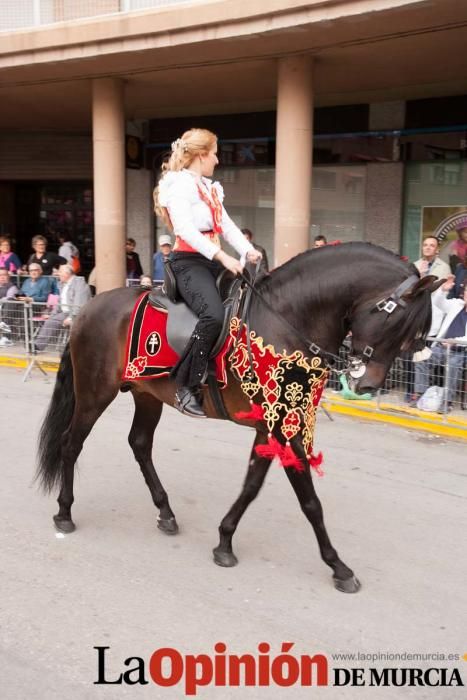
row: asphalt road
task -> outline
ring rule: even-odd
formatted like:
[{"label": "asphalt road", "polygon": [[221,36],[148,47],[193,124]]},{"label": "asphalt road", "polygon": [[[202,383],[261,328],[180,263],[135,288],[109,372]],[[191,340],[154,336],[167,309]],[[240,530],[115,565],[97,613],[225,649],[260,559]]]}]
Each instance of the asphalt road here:
[{"label": "asphalt road", "polygon": [[[357,595],[345,595],[333,589],[330,570],[320,559],[315,538],[281,469],[273,465],[262,492],[244,516],[234,541],[240,566],[225,570],[212,564],[211,549],[217,542],[217,525],[237,495],[244,476],[254,432],[223,422],[191,420],[166,408],[159,427],[154,452],[159,474],[168,492],[182,532],[173,538],[156,530],[156,513],[127,441],[132,413],[131,396],[121,394],[95,427],[80,458],[73,512],[78,531],[66,537],[56,537],[51,518],[56,511],[55,497],[41,496],[33,482],[36,437],[52,388],[37,373],[24,385],[19,372],[1,368],[1,473],[0,696],[5,700],[152,698],[173,700],[186,697],[182,684],[163,689],[151,682],[146,665],[147,685],[97,685],[98,659],[95,646],[108,646],[105,676],[110,681],[136,664],[123,665],[126,658],[140,656],[147,665],[154,650],[170,646],[184,655],[205,653],[213,657],[215,642],[225,642],[228,654],[256,654],[259,642],[271,644],[270,661],[280,654],[282,641],[294,642],[293,655],[321,653],[327,655],[331,679],[333,667],[453,667],[453,662],[333,661],[332,653],[467,653],[465,630],[467,564],[465,555],[467,462],[465,444],[338,416],[333,424],[321,413],[315,445],[325,453],[325,477],[316,481],[330,535],[343,560],[352,567],[364,586]],[[276,687],[221,688],[211,685],[197,689],[199,698],[283,699],[328,698],[458,698],[464,691],[455,687]],[[454,662],[467,684],[467,661]]]}]

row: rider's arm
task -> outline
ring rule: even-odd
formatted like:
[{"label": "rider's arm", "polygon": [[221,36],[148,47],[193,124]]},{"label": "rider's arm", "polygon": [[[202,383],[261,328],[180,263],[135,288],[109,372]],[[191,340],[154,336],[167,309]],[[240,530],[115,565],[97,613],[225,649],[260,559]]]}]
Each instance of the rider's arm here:
[{"label": "rider's arm", "polygon": [[199,231],[193,218],[193,205],[199,201],[199,196],[195,185],[190,176],[186,177],[177,172],[178,177],[173,178],[166,190],[166,198],[163,205],[167,207],[175,234],[179,236],[193,248],[209,259],[212,259],[219,250],[219,246],[216,245]]}]

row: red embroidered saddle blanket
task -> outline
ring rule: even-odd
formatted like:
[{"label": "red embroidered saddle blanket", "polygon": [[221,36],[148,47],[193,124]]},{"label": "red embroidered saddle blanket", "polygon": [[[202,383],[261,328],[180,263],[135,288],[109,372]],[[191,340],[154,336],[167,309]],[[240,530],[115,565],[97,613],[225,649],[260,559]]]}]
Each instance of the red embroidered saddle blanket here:
[{"label": "red embroidered saddle blanket", "polygon": [[[168,376],[179,359],[179,355],[170,345],[167,338],[167,326],[168,314],[162,309],[157,309],[148,303],[149,292],[144,292],[138,299],[133,310],[127,337],[124,371],[122,376],[123,380],[133,380],[153,379]],[[227,380],[226,375],[226,355],[232,344],[233,338],[228,336],[223,347],[215,359],[217,381],[224,386]]]}]

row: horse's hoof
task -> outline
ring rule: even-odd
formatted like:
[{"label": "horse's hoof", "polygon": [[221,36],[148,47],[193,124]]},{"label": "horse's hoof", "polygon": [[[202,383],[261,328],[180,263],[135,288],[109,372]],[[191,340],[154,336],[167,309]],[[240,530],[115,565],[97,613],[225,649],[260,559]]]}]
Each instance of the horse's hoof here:
[{"label": "horse's hoof", "polygon": [[54,524],[57,531],[62,533],[69,534],[75,531],[76,527],[74,523],[71,519],[64,519],[57,516],[53,516]]},{"label": "horse's hoof", "polygon": [[232,567],[238,565],[238,560],[236,556],[231,552],[225,552],[214,548],[213,553],[214,562],[218,565],[224,567]]},{"label": "horse's hoof", "polygon": [[339,591],[346,593],[356,593],[361,589],[361,585],[358,579],[354,576],[344,580],[333,577],[334,583],[335,588]]},{"label": "horse's hoof", "polygon": [[167,519],[157,518],[157,527],[163,532],[168,535],[175,535],[179,533],[179,528],[177,523],[175,517],[172,517]]}]

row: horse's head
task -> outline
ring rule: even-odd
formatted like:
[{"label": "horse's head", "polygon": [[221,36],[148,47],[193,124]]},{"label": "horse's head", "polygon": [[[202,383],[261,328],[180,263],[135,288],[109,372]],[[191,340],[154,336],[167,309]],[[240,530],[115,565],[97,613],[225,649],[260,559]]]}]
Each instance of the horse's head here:
[{"label": "horse's head", "polygon": [[444,281],[430,275],[421,279],[413,274],[393,290],[389,290],[381,297],[355,304],[350,317],[352,347],[349,371],[349,386],[356,394],[373,393],[383,385],[388,371],[394,359],[399,352],[413,349],[416,341],[425,338],[431,325],[431,295]]}]

